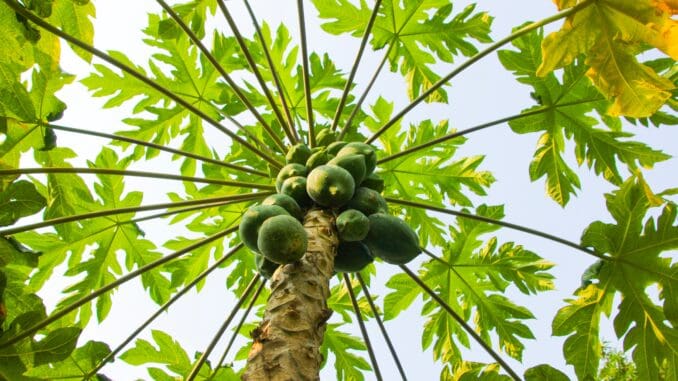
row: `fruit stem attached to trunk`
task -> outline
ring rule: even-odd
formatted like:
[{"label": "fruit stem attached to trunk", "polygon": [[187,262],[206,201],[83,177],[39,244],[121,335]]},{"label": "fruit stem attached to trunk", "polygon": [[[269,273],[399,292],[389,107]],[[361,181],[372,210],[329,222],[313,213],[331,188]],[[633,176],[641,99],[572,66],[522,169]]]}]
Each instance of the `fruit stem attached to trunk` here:
[{"label": "fruit stem attached to trunk", "polygon": [[319,349],[322,343],[327,321],[332,312],[327,306],[327,300],[330,294],[329,281],[333,273],[334,259],[339,241],[334,223],[334,217],[331,212],[320,209],[312,209],[304,217],[304,227],[308,235],[308,249],[300,261],[279,267],[274,274],[270,282],[271,293],[267,303],[263,320],[251,334],[254,340],[248,356],[247,366],[242,380],[253,381],[286,381],[319,380],[319,370],[323,359]]}]

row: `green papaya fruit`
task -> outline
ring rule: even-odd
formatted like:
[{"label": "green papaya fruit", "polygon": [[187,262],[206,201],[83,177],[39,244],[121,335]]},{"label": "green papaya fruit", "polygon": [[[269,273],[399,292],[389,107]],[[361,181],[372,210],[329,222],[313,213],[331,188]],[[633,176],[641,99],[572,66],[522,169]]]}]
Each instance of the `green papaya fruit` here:
[{"label": "green papaya fruit", "polygon": [[331,158],[327,152],[323,148],[317,152],[313,153],[309,158],[305,164],[308,171],[310,171],[319,166],[327,163]]},{"label": "green papaya fruit", "polygon": [[288,151],[286,155],[286,163],[292,163],[303,164],[307,161],[311,154],[311,149],[306,145],[302,143],[298,143],[300,144],[293,145]]},{"label": "green papaya fruit", "polygon": [[306,208],[312,206],[313,200],[309,196],[307,192],[307,178],[300,176],[295,176],[286,179],[282,184],[281,188],[280,193],[287,195],[294,199],[301,208]]},{"label": "green papaya fruit", "polygon": [[372,189],[364,187],[359,187],[355,192],[353,197],[346,205],[347,208],[359,210],[364,214],[368,216],[376,213],[388,211],[388,206],[384,198],[376,191]]},{"label": "green papaya fruit", "polygon": [[260,254],[255,253],[255,262],[258,272],[267,279],[270,279],[274,273],[280,265],[267,259],[266,257]]},{"label": "green papaya fruit", "polygon": [[293,164],[288,164],[282,167],[278,173],[276,180],[276,188],[278,192],[280,192],[282,184],[286,179],[291,177],[300,176],[304,177],[308,174],[308,170],[303,164],[291,163]]},{"label": "green papaya fruit", "polygon": [[384,185],[384,180],[379,175],[375,173],[371,173],[370,175],[366,176],[360,184],[360,186],[372,189],[380,193],[384,190],[385,186]]},{"label": "green papaya fruit", "polygon": [[352,209],[348,209],[337,216],[335,223],[340,240],[348,242],[356,241],[360,241],[364,239],[368,233],[369,229],[369,220],[367,216],[358,210]]},{"label": "green papaya fruit", "polygon": [[303,211],[295,200],[291,197],[285,194],[278,193],[269,196],[262,201],[261,205],[276,205],[281,207],[287,211],[291,215],[301,221],[303,218]]},{"label": "green papaya fruit", "polygon": [[344,141],[335,141],[327,146],[327,152],[332,155],[336,156],[339,151],[348,143]]},{"label": "green papaya fruit", "polygon": [[352,198],[355,188],[355,183],[350,173],[343,168],[333,165],[321,165],[310,172],[307,179],[307,192],[311,199],[321,206],[329,207],[333,208],[342,206]]},{"label": "green papaya fruit", "polygon": [[354,180],[355,184],[360,184],[365,176],[366,171],[365,160],[364,156],[356,154],[354,155],[348,155],[336,157],[327,162],[327,164],[336,165],[345,169],[351,174]]},{"label": "green papaya fruit", "polygon": [[333,142],[335,142],[338,136],[338,132],[332,131],[328,128],[324,128],[317,133],[315,138],[317,147],[318,146],[327,146]]},{"label": "green papaya fruit", "polygon": [[370,226],[368,234],[362,242],[367,245],[372,256],[379,258],[388,263],[395,264],[403,264],[407,263],[416,257],[421,251],[417,234],[402,220],[393,216],[382,213],[369,215],[369,222]]},{"label": "green papaya fruit", "polygon": [[340,242],[337,249],[337,255],[335,256],[334,269],[337,272],[356,272],[360,271],[369,264],[373,262],[373,258],[370,254],[368,247],[361,242]]},{"label": "green papaya fruit", "polygon": [[307,234],[302,224],[296,219],[289,215],[278,215],[267,219],[260,227],[257,241],[257,245],[261,254],[271,261],[280,264],[287,264],[300,260],[306,251],[308,242]]},{"label": "green papaya fruit", "polygon": [[372,173],[376,167],[376,160],[377,162],[376,152],[372,146],[368,144],[359,142],[350,142],[340,149],[336,156],[337,157],[343,156],[351,154],[360,154],[365,156],[366,171],[366,175]]},{"label": "green papaya fruit", "polygon": [[279,215],[290,215],[287,211],[281,207],[276,205],[256,205],[249,208],[243,215],[239,227],[239,232],[242,242],[251,250],[255,252],[259,252],[257,245],[258,232],[262,224],[269,218]]}]

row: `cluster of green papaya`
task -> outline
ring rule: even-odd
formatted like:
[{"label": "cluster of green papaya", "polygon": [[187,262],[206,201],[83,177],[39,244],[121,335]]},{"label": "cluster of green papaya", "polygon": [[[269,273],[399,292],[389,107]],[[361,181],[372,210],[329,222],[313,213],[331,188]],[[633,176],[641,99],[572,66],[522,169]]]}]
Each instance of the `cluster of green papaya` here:
[{"label": "cluster of green papaya", "polygon": [[416,257],[421,251],[416,233],[403,221],[388,214],[388,206],[381,194],[384,188],[384,181],[374,172],[376,165],[376,153],[373,147],[365,143],[337,141],[336,133],[323,129],[317,135],[317,147],[312,149],[304,144],[298,144],[291,147],[286,156],[286,164],[276,175],[277,193],[266,198],[261,204],[249,208],[243,217],[240,226],[240,236],[245,245],[256,254],[257,267],[262,275],[270,277],[279,265],[291,263],[300,259],[306,251],[308,240],[302,224],[304,211],[314,207],[332,210],[336,217],[335,223],[340,240],[335,259],[335,272],[357,272],[377,258],[391,264],[404,264]]}]

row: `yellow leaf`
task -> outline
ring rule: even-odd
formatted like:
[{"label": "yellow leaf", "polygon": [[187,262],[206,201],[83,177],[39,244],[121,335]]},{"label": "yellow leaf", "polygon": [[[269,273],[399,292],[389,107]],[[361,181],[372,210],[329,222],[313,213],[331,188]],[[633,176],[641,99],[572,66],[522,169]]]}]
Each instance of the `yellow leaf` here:
[{"label": "yellow leaf", "polygon": [[[634,117],[645,117],[653,114],[667,101],[673,88],[672,83],[656,74],[652,69],[643,65],[636,60],[635,55],[639,50],[638,46],[644,43],[655,47],[674,59],[678,58],[678,22],[671,19],[671,14],[675,12],[677,0],[597,0],[567,18],[559,31],[552,33],[543,40],[542,47],[543,61],[536,74],[542,76],[569,64],[578,56],[582,54],[588,55],[587,62],[591,67],[588,75],[603,94],[614,99],[614,105],[607,111],[612,115],[622,115]],[[572,7],[581,0],[555,0],[556,5],[560,8]]]},{"label": "yellow leaf", "polygon": [[633,117],[643,117],[651,115],[659,109],[671,95],[672,83],[668,80],[659,76],[650,68],[639,63],[633,55],[620,48],[617,43],[602,40],[594,46],[589,55],[586,62],[590,67],[587,75],[598,89],[606,96],[615,100],[612,106],[607,110],[608,114],[615,116],[623,115]]}]

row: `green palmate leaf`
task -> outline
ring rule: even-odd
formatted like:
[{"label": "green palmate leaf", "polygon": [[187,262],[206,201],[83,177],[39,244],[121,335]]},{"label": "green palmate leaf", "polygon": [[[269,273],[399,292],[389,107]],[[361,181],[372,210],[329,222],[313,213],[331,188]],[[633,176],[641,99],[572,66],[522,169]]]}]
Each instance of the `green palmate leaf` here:
[{"label": "green palmate leaf", "polygon": [[532,367],[526,370],[524,376],[526,381],[544,381],[548,380],[553,381],[569,381],[569,379],[564,373],[557,369],[547,364],[543,364]]},{"label": "green palmate leaf", "polygon": [[[302,71],[302,66],[296,62],[299,47],[294,45],[288,29],[282,23],[278,28],[274,39],[268,26],[264,24],[262,28],[262,33],[267,44],[279,79],[284,90],[288,106],[291,110],[293,118],[298,117],[306,119],[305,94]],[[314,112],[329,119],[333,117],[337,107],[339,99],[332,90],[342,90],[345,85],[345,76],[337,67],[328,55],[311,52],[308,57],[309,63],[309,82]],[[265,80],[269,82],[268,88],[274,90],[273,77],[267,64],[260,47],[254,44],[253,49],[262,64],[259,68]],[[248,83],[247,89],[247,97],[255,106],[268,106],[268,101],[260,92],[259,87]],[[278,107],[282,109],[281,101],[276,101]],[[275,93],[273,98],[278,99],[280,95]],[[352,111],[349,106],[347,112]],[[300,131],[303,137],[304,132]]]},{"label": "green palmate leaf", "polygon": [[[37,290],[50,278],[55,267],[67,260],[68,268],[66,275],[80,277],[78,281],[65,290],[69,297],[60,302],[59,306],[65,306],[96,289],[114,280],[123,271],[118,259],[118,253],[124,253],[125,266],[127,270],[150,263],[161,256],[153,243],[142,238],[143,234],[138,227],[130,222],[135,214],[129,213],[81,221],[68,227],[56,227],[59,234],[27,232],[18,235],[19,239],[31,248],[45,253],[40,260],[39,270],[31,277],[30,289]],[[48,176],[48,191],[55,216],[81,213],[85,212],[139,206],[142,200],[140,192],[131,192],[124,195],[124,183],[120,176],[98,176],[100,183],[95,183],[94,188],[100,199],[95,200],[82,180],[74,175],[57,174]],[[152,299],[160,304],[166,301],[171,291],[168,280],[157,270],[146,272],[141,276],[144,287],[148,289]],[[124,169],[127,164],[119,159],[112,149],[104,149],[91,166],[103,168],[112,168],[118,166]],[[96,308],[98,319],[103,320],[110,309],[110,295],[106,294],[98,298]],[[91,307],[87,305],[79,309],[80,321],[87,322],[91,314]],[[62,149],[57,149],[45,154],[49,158],[57,157]],[[88,255],[87,260],[83,260],[84,255]]]},{"label": "green palmate leaf", "polygon": [[[670,81],[657,75],[651,68],[638,62],[635,57],[641,44],[648,44],[661,50],[675,60],[678,56],[678,34],[676,30],[677,22],[671,18],[671,13],[660,2],[631,0],[618,1],[604,0],[593,2],[583,9],[569,16],[560,31],[552,33],[545,39],[542,47],[545,58],[537,73],[542,76],[546,75],[556,68],[567,66],[578,56],[583,53],[588,54],[586,62],[590,67],[586,74],[608,98],[614,98],[614,102],[608,110],[611,115],[624,115],[632,117],[645,117],[654,114],[670,96],[670,90],[674,87]],[[575,5],[576,1],[560,0],[556,2],[560,9]]]},{"label": "green palmate leaf", "polygon": [[[92,2],[64,1],[55,1],[52,10],[52,16],[47,20],[58,26],[65,32],[74,37],[91,45],[94,38],[94,29],[92,24],[92,20],[95,16],[95,7]],[[90,62],[92,54],[72,45],[75,52],[85,61]]]},{"label": "green palmate leaf", "polygon": [[364,357],[352,352],[357,351],[362,352],[366,350],[366,346],[360,339],[338,330],[341,324],[328,324],[324,336],[323,344],[320,348],[323,359],[328,360],[330,352],[334,357],[334,364],[336,372],[336,376],[338,380],[364,380],[363,371],[372,369]]},{"label": "green palmate leaf", "polygon": [[[466,194],[471,192],[477,195],[485,195],[487,187],[494,182],[494,178],[489,172],[478,169],[483,160],[482,156],[455,158],[454,153],[467,139],[459,137],[434,146],[430,148],[417,151],[398,159],[389,161],[382,165],[380,175],[385,181],[385,195],[412,200],[423,199],[430,203],[442,206],[444,202],[471,207],[471,198]],[[454,131],[446,120],[435,125],[429,119],[400,132],[396,127],[379,136],[384,148],[384,152],[387,156],[418,145],[448,134]],[[417,228],[423,246],[429,242],[439,246],[446,242],[441,222],[428,216],[424,211],[414,208],[404,207],[406,221],[412,226]],[[371,131],[375,131],[390,119],[394,105],[379,97],[372,108],[373,117],[369,117],[363,122]]]},{"label": "green palmate leaf", "polygon": [[[455,56],[461,54],[469,57],[478,51],[471,40],[482,42],[491,42],[489,35],[492,18],[484,12],[475,12],[475,4],[452,16],[453,6],[449,2],[440,0],[411,0],[400,2],[386,0],[381,3],[381,8],[372,31],[373,35],[371,42],[374,49],[380,49],[387,45],[393,45],[389,55],[392,70],[401,72],[407,79],[409,99],[414,99],[441,78],[433,68],[436,61],[453,62]],[[335,34],[349,33],[354,36],[362,36],[372,13],[372,8],[362,1],[359,8],[348,0],[313,0],[314,4],[320,13],[321,18],[333,20],[321,25],[325,31]],[[430,96],[427,101],[447,102],[447,93],[442,88]]]},{"label": "green palmate leaf", "polygon": [[[339,284],[335,285],[330,292],[330,296],[327,302],[329,307],[333,312],[341,315],[344,323],[352,323],[355,316],[355,312],[347,289],[345,283],[342,278]],[[359,295],[360,289],[357,281],[352,281],[354,291],[360,312],[364,319],[367,317],[372,317],[373,315],[372,311],[366,298]]]},{"label": "green palmate leaf", "polygon": [[597,372],[602,348],[599,336],[599,326],[601,314],[610,314],[613,293],[608,293],[610,285],[603,283],[599,284],[592,284],[580,289],[576,293],[577,299],[567,300],[568,305],[559,310],[552,323],[553,335],[562,336],[570,334],[564,344],[563,353],[568,363],[574,365],[576,373],[580,379],[593,376]]},{"label": "green palmate leaf", "polygon": [[[0,52],[0,115],[9,117],[28,122],[39,120],[53,119],[63,112],[65,105],[55,97],[54,93],[73,80],[73,77],[62,72],[58,64],[60,53],[60,44],[57,38],[51,34],[39,35],[34,39],[28,38],[25,32],[29,26],[20,22],[13,11],[3,3],[0,7],[0,19],[3,25],[3,36],[7,36],[6,45],[10,49],[2,48]],[[21,80],[22,73],[32,68],[32,79],[29,84]],[[59,14],[73,2],[58,2],[56,9]],[[50,10],[51,18],[58,17]]]},{"label": "green palmate leaf", "polygon": [[[631,177],[616,191],[606,196],[608,209],[616,223],[593,222],[583,233],[582,244],[610,256],[608,260],[603,261],[597,274],[597,282],[577,291],[578,300],[569,301],[570,305],[560,310],[554,320],[554,335],[570,335],[565,344],[565,355],[568,362],[574,365],[579,377],[595,374],[600,356],[600,343],[598,337],[598,326],[601,313],[609,314],[614,296],[618,293],[622,296],[614,322],[615,333],[623,341],[625,350],[633,349],[633,359],[638,369],[639,379],[658,379],[658,370],[664,362],[675,360],[678,349],[674,344],[678,335],[675,328],[667,323],[667,319],[675,319],[676,303],[674,290],[678,287],[676,266],[661,253],[678,248],[678,226],[676,222],[676,205],[666,201],[658,218],[647,217],[648,212],[658,203],[647,192],[647,186],[640,177]],[[663,291],[660,295],[661,306],[649,297],[646,290],[654,285]]]},{"label": "green palmate leaf", "polygon": [[21,67],[17,65],[0,62],[0,115],[7,117],[25,121],[33,121],[35,117],[35,110],[30,98],[28,91],[21,83],[16,80],[19,76]]},{"label": "green palmate leaf", "polygon": [[69,357],[71,353],[76,347],[76,343],[81,331],[80,328],[60,328],[53,331],[39,341],[33,343],[32,348],[32,353],[34,357],[34,363],[36,366],[48,363],[62,361]]},{"label": "green palmate leaf", "polygon": [[12,225],[21,218],[35,214],[44,208],[46,204],[45,198],[38,192],[33,184],[25,180],[21,180],[13,183],[5,190],[0,193],[0,226]]},{"label": "green palmate leaf", "polygon": [[[530,86],[534,89],[532,96],[540,104],[522,112],[544,110],[538,114],[513,120],[509,124],[513,131],[522,134],[526,133],[541,132],[537,150],[530,166],[530,178],[534,181],[546,176],[547,193],[560,205],[565,205],[580,187],[579,178],[563,157],[567,139],[572,139],[575,144],[575,154],[578,165],[585,164],[613,184],[620,184],[623,178],[618,169],[620,163],[626,164],[629,169],[634,170],[640,166],[651,167],[658,162],[666,160],[671,156],[652,149],[645,144],[629,140],[633,135],[627,132],[603,130],[593,127],[599,122],[590,115],[591,111],[605,109],[607,104],[585,76],[588,67],[578,60],[566,67],[560,81],[553,72],[541,77],[537,77],[537,70],[542,61],[539,47],[542,40],[540,31],[535,31],[512,42],[518,51],[508,50],[500,51],[499,56],[503,65],[517,76],[519,81]],[[617,125],[609,117],[605,121]]]},{"label": "green palmate leaf", "polygon": [[481,381],[507,381],[512,379],[508,376],[499,374],[499,366],[496,364],[487,364],[476,362],[462,361],[451,370],[446,367],[441,375],[441,380],[470,381],[476,380]]},{"label": "green palmate leaf", "polygon": [[77,348],[63,360],[55,363],[38,366],[27,371],[25,375],[31,377],[35,377],[41,379],[54,379],[70,377],[84,376],[89,370],[94,368],[110,351],[109,346],[105,343],[94,341],[90,341],[81,347]]},{"label": "green palmate leaf", "polygon": [[[42,139],[41,128],[36,125],[26,124],[18,122],[13,119],[4,119],[4,129],[0,129],[1,135],[5,139],[0,146],[0,167],[7,168],[18,168],[22,154],[32,149],[39,149],[42,145]],[[3,187],[8,185],[16,177],[8,176],[0,177]]]},{"label": "green palmate leaf", "polygon": [[[148,341],[141,339],[137,339],[134,347],[126,351],[120,356],[122,360],[132,365],[155,364],[159,364],[164,365],[171,374],[159,368],[148,368],[149,373],[154,380],[173,380],[178,376],[185,376],[189,374],[192,368],[192,362],[188,355],[179,343],[168,334],[159,330],[153,330],[152,335],[155,345]],[[203,380],[208,378],[211,372],[208,364],[204,364],[197,376],[197,380]]]},{"label": "green palmate leaf", "polygon": [[[553,289],[552,276],[547,272],[553,265],[531,252],[510,242],[499,246],[495,237],[484,242],[479,237],[498,229],[495,225],[459,218],[456,222],[458,228],[451,227],[450,244],[445,248],[443,258],[449,265],[436,261],[426,262],[418,274],[422,280],[433,288],[459,316],[466,320],[473,320],[477,331],[486,342],[491,343],[490,332],[497,335],[500,348],[512,357],[521,358],[524,338],[533,338],[533,334],[523,321],[534,317],[529,310],[514,303],[504,295],[508,288],[512,285],[522,292],[528,294]],[[469,346],[468,337],[459,324],[436,302],[427,296],[404,274],[399,274],[390,279],[386,286],[395,290],[386,296],[384,304],[385,318],[391,318],[406,308],[420,295],[424,295],[425,302],[422,313],[427,319],[422,338],[423,348],[433,347],[434,358],[442,360],[446,365],[440,377],[447,377],[454,372],[454,368],[462,359],[459,345]],[[503,218],[503,207],[482,205],[476,210],[477,214],[496,219]]]}]

